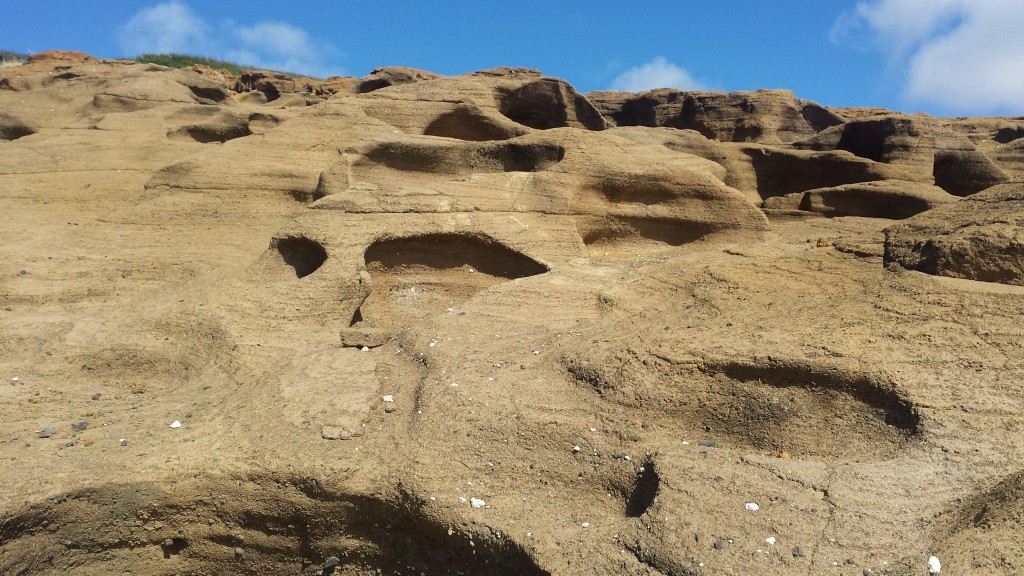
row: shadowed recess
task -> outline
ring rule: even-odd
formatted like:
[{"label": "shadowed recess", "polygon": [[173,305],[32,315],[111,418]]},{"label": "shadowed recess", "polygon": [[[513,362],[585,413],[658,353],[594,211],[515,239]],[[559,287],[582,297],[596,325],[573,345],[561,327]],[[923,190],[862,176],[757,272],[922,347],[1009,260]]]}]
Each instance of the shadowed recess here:
[{"label": "shadowed recess", "polygon": [[429,123],[424,130],[424,135],[438,136],[470,141],[487,141],[504,140],[521,135],[521,133],[502,126],[478,110],[465,106],[460,106],[449,112],[442,114]]},{"label": "shadowed recess", "polygon": [[449,144],[427,143],[390,142],[377,145],[365,154],[367,160],[396,170],[445,174],[501,172],[532,172],[544,170],[564,159],[565,150],[562,146],[546,143],[507,142],[478,145],[453,143]]},{"label": "shadowed recess", "polygon": [[670,218],[612,217],[581,216],[576,218],[577,229],[584,243],[588,245],[641,239],[658,242],[672,246],[679,246],[693,242],[717,231],[718,227],[710,223],[694,222]]},{"label": "shadowed recess", "polygon": [[551,78],[543,78],[499,95],[499,111],[509,119],[528,127],[542,130],[569,126],[574,123],[584,128],[592,130],[604,130],[605,122],[601,115],[588,100],[563,81]]},{"label": "shadowed recess", "polygon": [[[465,574],[488,575],[514,574],[547,575],[515,541],[484,526],[448,529],[456,523],[432,517],[422,506],[422,500],[402,491],[388,498],[341,493],[324,489],[316,480],[297,478],[285,479],[249,478],[236,480],[190,480],[164,485],[153,483],[109,485],[52,498],[5,517],[0,524],[0,571],[6,574],[52,573],[54,566],[73,566],[72,573],[90,575],[130,573],[143,574],[189,573],[229,575],[272,574]],[[320,571],[331,557],[338,563],[331,571]],[[40,524],[51,529],[38,530]]]},{"label": "shadowed recess", "polygon": [[293,268],[298,278],[303,278],[311,274],[321,267],[327,258],[326,249],[316,241],[303,237],[289,236],[288,237],[276,238],[272,240],[271,248],[277,250],[286,264]]},{"label": "shadowed recess", "polygon": [[383,240],[373,243],[365,252],[366,268],[386,271],[414,267],[421,267],[437,269],[456,269],[468,266],[478,272],[500,278],[513,279],[542,274],[549,270],[546,266],[484,235],[456,234],[429,234],[418,236]]},{"label": "shadowed recess", "polygon": [[0,141],[10,141],[34,134],[36,131],[16,117],[4,112],[0,112]]},{"label": "shadowed recess", "polygon": [[639,472],[635,483],[627,501],[626,513],[628,517],[640,517],[653,504],[660,488],[660,479],[653,461],[649,459],[644,462],[641,473]]},{"label": "shadowed recess", "polygon": [[579,384],[591,388],[608,401],[644,410],[644,418],[660,416],[666,426],[682,426],[730,443],[777,454],[789,453],[798,458],[829,460],[890,458],[918,433],[919,417],[911,403],[900,396],[891,384],[865,375],[783,362],[749,363],[732,362],[709,365],[699,370],[681,369],[650,360],[645,363],[613,359],[611,364],[574,360],[565,364],[569,376]]}]

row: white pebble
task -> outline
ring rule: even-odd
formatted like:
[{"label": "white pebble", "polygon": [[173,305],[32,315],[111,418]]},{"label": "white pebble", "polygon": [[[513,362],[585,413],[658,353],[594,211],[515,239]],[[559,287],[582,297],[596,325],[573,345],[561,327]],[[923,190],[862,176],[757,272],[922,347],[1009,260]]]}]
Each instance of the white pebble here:
[{"label": "white pebble", "polygon": [[573,452],[576,453],[581,451],[581,447],[578,445],[574,445],[572,449]]},{"label": "white pebble", "polygon": [[15,383],[19,382],[20,381],[19,377],[15,376],[16,377],[12,377],[11,381]]},{"label": "white pebble", "polygon": [[773,546],[776,542],[776,538],[773,536],[769,536],[771,537],[768,537],[764,540],[765,544],[769,546]]},{"label": "white pebble", "polygon": [[364,346],[360,348],[360,351],[365,352],[369,351],[369,348],[365,346]]},{"label": "white pebble", "polygon": [[481,508],[485,506],[486,502],[482,499],[475,498],[471,498],[470,501],[472,507],[475,508]]},{"label": "white pebble", "polygon": [[169,425],[170,428],[175,429],[180,428],[182,425],[180,421],[176,420]]},{"label": "white pebble", "polygon": [[590,525],[590,523],[585,521],[586,522],[582,522],[581,525],[584,528],[588,528]]},{"label": "white pebble", "polygon": [[930,574],[936,574],[940,573],[941,569],[941,563],[939,559],[935,556],[931,556],[928,561],[929,571]]},{"label": "white pebble", "polygon": [[745,509],[749,511],[755,511],[759,510],[759,505],[753,502],[749,502],[745,504]]},{"label": "white pebble", "polygon": [[389,403],[393,403],[394,401],[394,396],[392,395],[383,395],[382,398],[383,402]]},{"label": "white pebble", "polygon": [[539,350],[535,350],[531,353],[534,355],[539,355],[540,353],[540,351]]}]

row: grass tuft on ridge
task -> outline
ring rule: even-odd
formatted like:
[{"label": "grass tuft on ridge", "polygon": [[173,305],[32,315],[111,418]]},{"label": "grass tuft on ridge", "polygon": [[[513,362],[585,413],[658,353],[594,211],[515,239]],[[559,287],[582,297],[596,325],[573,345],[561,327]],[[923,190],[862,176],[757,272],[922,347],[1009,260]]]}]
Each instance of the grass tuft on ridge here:
[{"label": "grass tuft on ridge", "polygon": [[0,50],[0,67],[16,66],[25,63],[29,59],[27,55],[5,50]]},{"label": "grass tuft on ridge", "polygon": [[[133,59],[140,63],[150,63],[178,69],[198,64],[204,65],[214,69],[226,70],[235,76],[239,76],[247,71],[264,69],[250,66],[244,66],[232,62],[206,57],[175,53],[167,53],[163,54],[143,54]],[[271,72],[276,72],[298,77],[302,77],[303,75],[286,72],[267,70]]]}]

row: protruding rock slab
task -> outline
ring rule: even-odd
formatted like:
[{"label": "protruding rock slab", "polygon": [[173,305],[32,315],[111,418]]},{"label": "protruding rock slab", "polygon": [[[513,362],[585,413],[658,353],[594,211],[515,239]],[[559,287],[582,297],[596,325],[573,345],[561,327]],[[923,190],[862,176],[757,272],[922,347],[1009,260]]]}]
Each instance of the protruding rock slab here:
[{"label": "protruding rock slab", "polygon": [[823,214],[827,216],[855,216],[896,219],[905,219],[938,206],[958,202],[958,198],[935,186],[914,182],[894,180],[885,180],[809,190],[802,195],[800,209]]},{"label": "protruding rock slab", "polygon": [[1024,181],[1016,181],[996,186],[960,201],[925,212],[886,230],[885,262],[898,264],[906,268],[937,275],[1009,284],[1024,285]]}]

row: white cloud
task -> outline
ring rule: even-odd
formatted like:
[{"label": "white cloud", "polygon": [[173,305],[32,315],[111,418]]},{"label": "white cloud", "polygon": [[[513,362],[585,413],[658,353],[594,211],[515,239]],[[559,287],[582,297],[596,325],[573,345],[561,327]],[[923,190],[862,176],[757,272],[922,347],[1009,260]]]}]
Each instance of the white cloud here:
[{"label": "white cloud", "polygon": [[158,4],[139,12],[120,29],[119,39],[122,49],[129,54],[181,52],[205,48],[209,30],[205,22],[194,14],[187,6],[174,1]]},{"label": "white cloud", "polygon": [[700,90],[707,89],[706,85],[695,79],[684,69],[669,62],[663,56],[658,56],[648,63],[625,71],[613,80],[611,90],[638,92],[659,88],[675,88],[683,90]]},{"label": "white cloud", "polygon": [[172,52],[206,56],[236,62],[242,65],[306,74],[321,77],[344,74],[341,68],[328,62],[341,56],[339,50],[330,42],[314,39],[303,29],[283,22],[260,22],[244,25],[229,21],[224,22],[215,30],[185,4],[176,0],[171,0],[140,11],[120,29],[120,45],[126,54],[132,56],[144,53],[161,53]]},{"label": "white cloud", "polygon": [[903,96],[911,104],[933,104],[945,113],[962,114],[1023,114],[1024,107],[1024,37],[1019,32],[1019,24],[1024,21],[1024,2],[1016,0],[873,0],[858,3],[855,13],[844,15],[833,29],[833,38],[856,39],[858,33],[867,32],[886,53],[894,67],[902,72],[905,82]]}]

